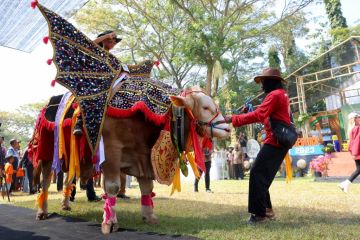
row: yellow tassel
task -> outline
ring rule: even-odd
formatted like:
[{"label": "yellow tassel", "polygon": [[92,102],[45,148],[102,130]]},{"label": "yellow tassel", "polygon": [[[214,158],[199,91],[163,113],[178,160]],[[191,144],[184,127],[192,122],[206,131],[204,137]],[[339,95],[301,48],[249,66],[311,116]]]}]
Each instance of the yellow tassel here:
[{"label": "yellow tassel", "polygon": [[286,178],[286,182],[289,183],[292,179],[293,178],[292,165],[291,157],[290,156],[288,152],[285,157],[285,162]]},{"label": "yellow tassel", "polygon": [[189,153],[191,152],[187,152],[186,155],[192,169],[196,178],[199,179],[200,177],[200,176],[197,166],[195,162],[194,154],[193,152]]},{"label": "yellow tassel", "polygon": [[[73,134],[71,134],[70,141],[70,153],[69,170],[69,174],[68,179],[73,179],[73,177],[79,177],[80,175],[80,169],[79,152],[79,148],[78,144],[76,140],[76,136]],[[77,107],[72,117],[71,133],[72,133],[75,127],[76,121],[77,121],[77,117],[80,112],[80,108],[78,107]]]},{"label": "yellow tassel", "polygon": [[68,100],[65,107],[60,119],[59,124],[59,158],[63,158],[66,165],[67,167],[68,161],[68,157],[66,151],[64,134],[62,126],[65,116],[69,109],[72,105],[73,99],[74,101],[74,97],[72,94]]},{"label": "yellow tassel", "polygon": [[180,174],[180,168],[179,165],[176,169],[172,185],[172,190],[170,195],[174,195],[172,194],[176,191],[175,190],[179,192],[181,192]]},{"label": "yellow tassel", "polygon": [[38,207],[42,209],[45,201],[48,199],[48,194],[47,190],[46,192],[41,191],[37,198],[37,201]]},{"label": "yellow tassel", "polygon": [[70,197],[70,195],[72,191],[72,190],[74,187],[73,183],[72,185],[71,183],[67,189],[66,186],[64,186],[63,191],[63,195],[65,198]]}]

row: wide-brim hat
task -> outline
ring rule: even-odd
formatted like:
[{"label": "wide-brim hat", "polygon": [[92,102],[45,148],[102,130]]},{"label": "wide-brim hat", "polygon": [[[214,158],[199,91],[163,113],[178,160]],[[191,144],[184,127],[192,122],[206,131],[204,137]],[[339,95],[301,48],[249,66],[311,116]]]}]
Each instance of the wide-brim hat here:
[{"label": "wide-brim hat", "polygon": [[[113,32],[115,31],[108,30],[106,31],[102,33],[101,33],[97,36],[98,38]],[[121,39],[123,38],[116,37],[115,39],[117,44],[118,43],[123,40]]]},{"label": "wide-brim hat", "polygon": [[360,113],[356,112],[352,112],[348,114],[348,120],[352,119],[353,118],[360,117]]},{"label": "wide-brim hat", "polygon": [[276,79],[285,83],[288,83],[282,77],[280,71],[277,69],[269,67],[270,68],[267,68],[263,69],[262,74],[255,77],[254,80],[258,85],[261,81],[261,80],[272,79]]},{"label": "wide-brim hat", "polygon": [[19,141],[16,139],[12,139],[9,141],[10,145],[13,145],[15,142],[20,143],[22,142],[20,141]]}]

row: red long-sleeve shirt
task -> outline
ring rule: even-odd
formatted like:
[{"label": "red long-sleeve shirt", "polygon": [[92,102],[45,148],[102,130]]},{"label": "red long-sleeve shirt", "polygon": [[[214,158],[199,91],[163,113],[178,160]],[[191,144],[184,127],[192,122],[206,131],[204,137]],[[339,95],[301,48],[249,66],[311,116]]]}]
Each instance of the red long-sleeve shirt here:
[{"label": "red long-sleeve shirt", "polygon": [[282,89],[278,89],[271,92],[267,95],[262,103],[255,111],[244,114],[238,115],[234,115],[232,118],[232,123],[234,127],[238,127],[244,125],[258,122],[263,123],[266,131],[266,137],[264,143],[270,144],[274,146],[280,146],[277,142],[276,138],[273,137],[269,121],[270,115],[273,120],[278,120],[290,124],[289,103],[289,99],[287,93]]},{"label": "red long-sleeve shirt", "polygon": [[356,157],[356,160],[360,159],[360,126],[354,126],[352,130],[350,135],[349,150],[351,154],[352,155]]}]

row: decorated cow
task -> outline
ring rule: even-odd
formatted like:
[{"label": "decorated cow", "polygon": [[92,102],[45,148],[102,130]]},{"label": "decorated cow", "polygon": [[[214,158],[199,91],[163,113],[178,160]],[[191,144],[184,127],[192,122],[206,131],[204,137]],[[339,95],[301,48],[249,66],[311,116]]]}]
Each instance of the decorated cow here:
[{"label": "decorated cow", "polygon": [[[118,225],[115,210],[116,198],[120,185],[120,171],[137,178],[141,193],[141,214],[146,223],[153,224],[157,222],[154,212],[153,194],[153,180],[165,184],[172,185],[172,191],[180,190],[180,171],[186,174],[187,169],[186,165],[188,162],[197,177],[199,168],[205,170],[200,140],[203,137],[224,139],[229,136],[229,126],[225,123],[215,124],[224,119],[215,102],[198,87],[194,87],[181,91],[173,88],[163,83],[150,79],[150,73],[154,63],[150,61],[145,61],[140,64],[131,66],[125,69],[118,59],[98,46],[58,15],[47,9],[35,1],[33,7],[37,6],[49,24],[49,39],[55,48],[53,60],[58,69],[56,81],[71,91],[77,105],[75,111],[80,112],[84,123],[84,130],[88,145],[93,156],[97,154],[103,175],[103,185],[105,202],[102,229],[102,233],[108,233]],[[126,80],[118,78],[125,70],[129,72],[130,77]],[[38,161],[43,165],[49,166],[49,159]],[[74,172],[78,171],[80,176],[83,170],[68,170]],[[43,188],[43,194],[47,195],[47,189]],[[76,162],[68,166],[76,166]],[[48,214],[42,209],[43,215]]]}]

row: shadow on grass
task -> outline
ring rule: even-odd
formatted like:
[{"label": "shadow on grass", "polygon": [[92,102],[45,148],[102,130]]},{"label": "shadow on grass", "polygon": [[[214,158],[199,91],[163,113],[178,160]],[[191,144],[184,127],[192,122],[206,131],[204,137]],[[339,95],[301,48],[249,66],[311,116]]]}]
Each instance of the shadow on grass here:
[{"label": "shadow on grass", "polygon": [[[354,214],[334,211],[326,211],[313,208],[304,208],[274,207],[277,214],[277,220],[260,224],[254,228],[247,225],[247,220],[249,216],[246,206],[240,206],[217,204],[204,202],[183,200],[167,198],[157,198],[154,200],[155,206],[155,213],[158,217],[159,221],[158,225],[152,226],[146,225],[141,218],[139,199],[132,199],[124,201],[118,201],[117,208],[117,216],[121,230],[132,231],[141,231],[152,233],[175,235],[189,235],[208,238],[207,234],[218,232],[223,234],[245,232],[248,234],[275,232],[275,236],[282,236],[287,230],[291,233],[305,231],[305,239],[311,236],[320,236],[317,228],[328,229],[333,232],[328,234],[338,234],[335,229],[340,229],[345,232],[347,227],[360,230],[359,222],[360,217]],[[103,202],[93,203],[89,203],[83,198],[79,198],[72,206],[73,211],[69,212],[61,211],[58,214],[81,219],[97,223],[88,223],[92,226],[100,229],[100,225],[103,213],[102,206]],[[55,200],[49,200],[49,210],[59,212],[59,202]],[[20,204],[20,206],[27,206],[27,204]],[[345,233],[355,237],[352,233]]]}]

